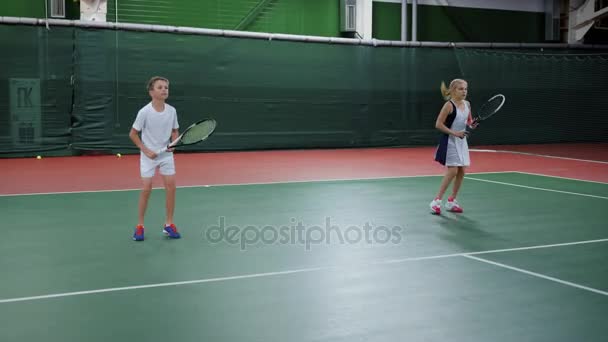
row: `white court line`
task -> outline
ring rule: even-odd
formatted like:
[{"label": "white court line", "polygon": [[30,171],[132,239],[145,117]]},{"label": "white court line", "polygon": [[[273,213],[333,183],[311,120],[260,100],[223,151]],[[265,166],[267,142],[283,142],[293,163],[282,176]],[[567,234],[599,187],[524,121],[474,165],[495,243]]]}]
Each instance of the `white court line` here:
[{"label": "white court line", "polygon": [[[212,184],[177,186],[177,188],[188,188],[211,187],[245,186],[260,185],[289,184],[312,183],[333,182],[374,180],[399,179],[433,177],[443,176],[443,174],[435,174],[431,175],[398,176],[358,178],[347,178],[325,179],[316,179],[292,181],[261,182],[243,183]],[[129,189],[96,190],[73,191],[57,192],[24,193],[0,194],[0,197],[22,196],[45,195],[75,194],[84,193],[98,193],[113,192],[136,191],[140,191],[142,188],[133,188]],[[468,173],[473,175],[482,174],[491,174],[514,173],[518,171],[497,171],[493,172],[482,172]],[[161,186],[162,187],[155,187],[152,189],[160,190],[165,188]]]},{"label": "white court line", "polygon": [[36,296],[5,299],[0,300],[0,304],[6,303],[54,298],[110,292],[114,292],[150,288],[174,286],[193,284],[207,283],[224,281],[255,278],[289,274],[309,272],[331,269],[328,267],[319,267],[317,268],[311,268],[272,272],[235,276],[202,279],[196,280],[173,282],[152,284],[132,286],[111,288],[92,290],[71,292]]},{"label": "white court line", "polygon": [[600,184],[604,184],[608,185],[608,182],[595,181],[582,179],[567,177],[550,175],[538,173],[527,172],[519,171],[515,171],[514,173],[524,174],[531,175],[547,177],[554,178],[569,180],[585,182],[592,183]]},{"label": "white court line", "polygon": [[603,291],[571,282],[548,276],[534,272],[519,268],[500,263],[477,257],[469,255],[463,255],[463,257],[479,261],[485,263],[519,272],[530,275],[536,277],[548,280],[569,286],[581,289],[588,291],[606,296],[608,296],[608,292]]},{"label": "white court line", "polygon": [[531,189],[544,191],[560,193],[588,197],[608,200],[608,197],[579,193],[564,191],[544,188],[528,186],[518,184],[503,182],[488,180],[476,178],[468,177],[464,177],[467,179],[485,182],[498,184],[516,187]]},{"label": "white court line", "polygon": [[500,153],[506,153],[524,155],[540,157],[546,158],[559,159],[577,161],[593,163],[608,164],[608,162],[604,161],[591,160],[585,159],[574,158],[549,155],[537,154],[533,153],[523,152],[504,150],[479,149],[478,149],[470,149],[471,152],[477,152]]},{"label": "white court line", "polygon": [[[131,286],[81,291],[52,294],[24,297],[0,299],[0,304],[18,302],[84,295],[132,290],[163,287],[216,282],[246,279],[266,277],[283,275],[340,269],[345,267],[332,266],[334,267],[323,267],[307,268],[254,274],[202,279],[185,281],[162,283]],[[401,259],[394,259],[362,264],[362,266],[382,265],[406,262],[458,257],[485,254],[536,249],[587,244],[603,242],[608,242],[608,238],[603,239],[589,240],[564,243],[502,249],[464,253],[459,253],[430,256],[405,258]]]},{"label": "white court line", "polygon": [[549,248],[569,246],[597,243],[604,242],[608,242],[608,238],[603,238],[605,239],[601,239],[578,241],[572,242],[551,244],[530,246],[491,250],[474,252],[460,253],[449,254],[433,256],[398,259],[387,260],[378,262],[380,264],[401,263],[399,262],[435,259],[443,258],[456,257],[467,255],[472,255],[493,254],[498,253],[520,251],[540,249]]}]

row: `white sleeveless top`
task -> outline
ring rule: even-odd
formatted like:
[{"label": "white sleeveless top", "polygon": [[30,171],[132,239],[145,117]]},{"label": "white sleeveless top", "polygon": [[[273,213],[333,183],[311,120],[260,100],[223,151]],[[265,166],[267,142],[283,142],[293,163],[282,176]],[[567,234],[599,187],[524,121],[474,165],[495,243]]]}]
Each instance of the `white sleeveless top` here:
[{"label": "white sleeveless top", "polygon": [[[460,138],[450,135],[448,141],[446,160],[446,166],[470,166],[469,148],[468,147],[467,138]],[[450,128],[455,131],[462,131],[466,129],[470,112],[470,108],[468,102],[464,101],[465,106],[464,110],[460,110],[454,103],[456,110],[456,116]]]}]

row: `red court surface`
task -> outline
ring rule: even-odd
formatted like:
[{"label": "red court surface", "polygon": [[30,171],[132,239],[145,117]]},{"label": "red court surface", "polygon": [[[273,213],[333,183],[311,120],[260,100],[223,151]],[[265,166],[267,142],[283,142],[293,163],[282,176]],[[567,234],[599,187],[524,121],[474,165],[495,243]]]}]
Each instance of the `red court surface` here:
[{"label": "red court surface", "polygon": [[[384,148],[305,150],[284,150],[237,152],[176,153],[177,185],[183,186],[303,181],[395,177],[423,175],[441,175],[444,171],[443,167],[433,160],[435,147],[416,148]],[[99,156],[53,157],[41,159],[29,158],[0,159],[0,194],[13,194],[134,189],[140,188],[139,167],[139,155],[128,155],[121,158],[111,155]],[[608,144],[564,144],[556,145],[488,146],[477,147],[471,152],[472,166],[468,169],[469,173],[515,171],[601,182],[608,182]],[[154,181],[155,186],[163,186],[158,175]]]}]

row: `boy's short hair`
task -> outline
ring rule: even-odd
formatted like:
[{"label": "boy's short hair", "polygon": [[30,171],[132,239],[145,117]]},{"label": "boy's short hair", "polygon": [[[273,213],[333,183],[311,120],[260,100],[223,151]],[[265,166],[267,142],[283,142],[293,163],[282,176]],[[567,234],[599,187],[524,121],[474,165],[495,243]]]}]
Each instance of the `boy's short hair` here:
[{"label": "boy's short hair", "polygon": [[159,76],[153,76],[147,83],[147,89],[148,91],[153,90],[154,84],[158,81],[164,81],[168,83],[166,84],[169,84],[169,80],[166,78]]}]

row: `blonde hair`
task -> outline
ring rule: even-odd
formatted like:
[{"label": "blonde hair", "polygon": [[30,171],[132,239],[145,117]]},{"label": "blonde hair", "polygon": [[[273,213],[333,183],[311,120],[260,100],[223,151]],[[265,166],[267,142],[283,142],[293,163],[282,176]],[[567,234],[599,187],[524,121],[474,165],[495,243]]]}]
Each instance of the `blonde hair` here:
[{"label": "blonde hair", "polygon": [[454,89],[458,86],[458,84],[464,83],[468,83],[465,80],[461,79],[453,79],[450,83],[449,87],[450,88],[446,87],[445,82],[443,82],[442,80],[440,89],[441,89],[442,96],[446,101],[451,100],[452,96],[451,94]]},{"label": "blonde hair", "polygon": [[154,84],[158,81],[164,81],[168,84],[169,84],[169,80],[166,78],[159,76],[153,76],[147,83],[147,89],[148,91],[153,90]]}]

